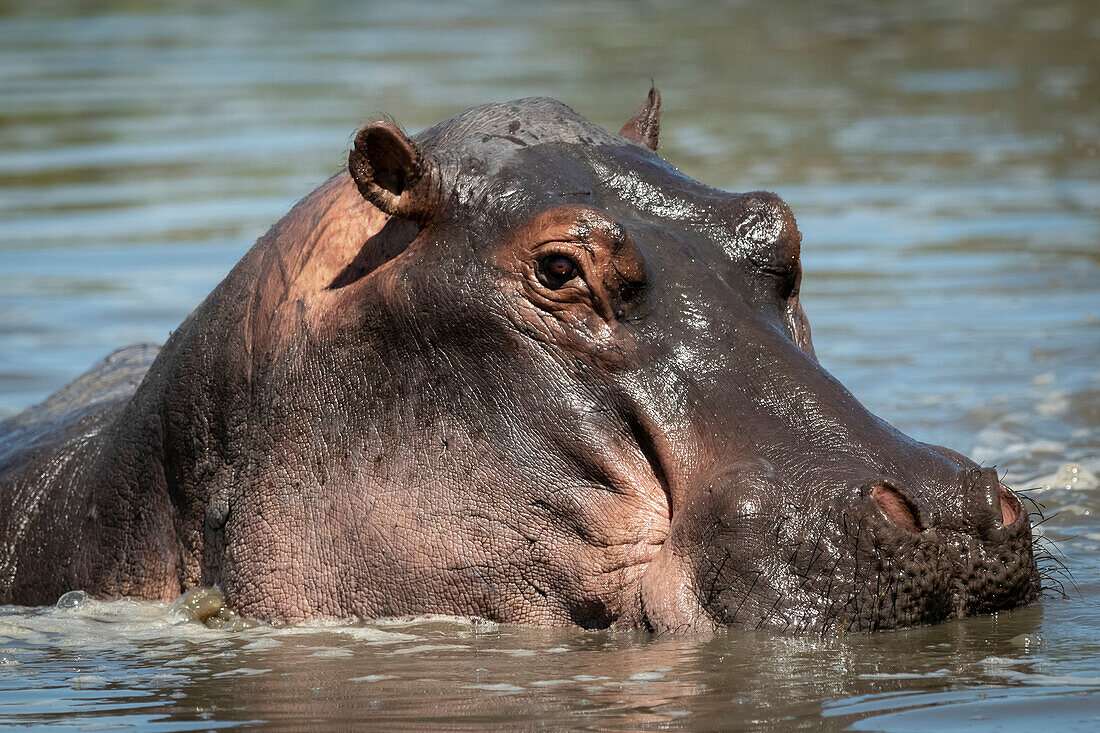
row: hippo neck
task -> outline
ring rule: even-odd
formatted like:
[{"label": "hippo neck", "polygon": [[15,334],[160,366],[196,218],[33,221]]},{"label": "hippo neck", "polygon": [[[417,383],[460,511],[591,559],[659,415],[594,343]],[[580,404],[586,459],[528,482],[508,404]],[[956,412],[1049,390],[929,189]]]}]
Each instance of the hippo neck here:
[{"label": "hippo neck", "polygon": [[[341,276],[348,277],[363,256],[364,244],[386,225],[389,218],[362,199],[345,170],[308,194],[258,241],[218,286],[169,338],[135,395],[111,427],[115,444],[147,446],[143,453],[159,457],[161,486],[105,486],[102,495],[109,502],[113,493],[167,493],[175,512],[173,519],[181,546],[181,584],[184,588],[218,581],[214,558],[204,558],[204,535],[218,528],[217,506],[226,502],[220,495],[240,483],[241,459],[254,411],[256,384],[293,339],[302,337],[303,323],[324,309],[318,302],[332,298]],[[116,470],[127,456],[103,455],[103,471],[124,477],[126,471]]]}]

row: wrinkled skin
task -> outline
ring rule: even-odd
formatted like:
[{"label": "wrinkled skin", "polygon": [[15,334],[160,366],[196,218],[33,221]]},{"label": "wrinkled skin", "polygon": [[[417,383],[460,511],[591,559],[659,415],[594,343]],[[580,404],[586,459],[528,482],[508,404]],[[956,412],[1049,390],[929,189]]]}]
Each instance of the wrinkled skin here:
[{"label": "wrinkled skin", "polygon": [[660,100],[655,91],[618,135],[610,135],[554,100],[534,99],[472,108],[410,139],[388,122],[370,124],[357,136],[348,164],[273,227],[158,352],[147,346],[118,352],[61,392],[0,427],[0,603],[47,604],[74,587],[100,595],[169,599],[192,587],[219,584],[232,608],[247,616],[278,622],[436,612],[527,624],[707,631],[726,626],[823,633],[897,627],[1010,608],[1035,598],[1039,589],[1029,517],[996,474],[949,450],[914,441],[870,413],[817,362],[798,295],[800,234],[790,209],[771,193],[728,194],[693,181],[656,156]]}]

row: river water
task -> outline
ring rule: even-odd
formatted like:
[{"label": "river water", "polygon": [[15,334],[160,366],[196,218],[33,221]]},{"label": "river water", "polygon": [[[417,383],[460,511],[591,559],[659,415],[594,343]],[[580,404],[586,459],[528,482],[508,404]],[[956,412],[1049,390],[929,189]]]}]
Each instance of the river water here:
[{"label": "river water", "polygon": [[1100,721],[1100,189],[1100,16],[1091,0],[872,3],[690,2],[254,3],[65,3],[7,1],[0,11],[0,417],[45,397],[119,344],[163,340],[274,220],[342,164],[352,133],[369,117],[386,112],[414,132],[472,104],[542,94],[558,97],[594,121],[616,130],[656,80],[665,98],[661,154],[694,178],[729,190],[774,189],[792,205],[804,235],[804,297],[820,360],[877,413],[915,437],[952,446],[1004,472],[1006,481],[1040,503],[1047,520],[1036,530],[1069,570],[1048,563],[1047,597],[1020,611],[890,634],[820,639],[737,633],[711,638],[516,628],[437,617],[323,628],[206,628],[175,607],[69,596],[55,609],[0,608],[0,725],[132,726],[168,731],[271,723],[284,728],[348,724],[437,729],[486,727],[624,729],[811,728],[868,730],[1095,729]]}]

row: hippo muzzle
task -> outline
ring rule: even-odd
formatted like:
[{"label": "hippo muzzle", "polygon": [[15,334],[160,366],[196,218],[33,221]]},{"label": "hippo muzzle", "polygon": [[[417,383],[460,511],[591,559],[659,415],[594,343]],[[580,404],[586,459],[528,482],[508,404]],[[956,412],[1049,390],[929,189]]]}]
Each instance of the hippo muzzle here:
[{"label": "hippo muzzle", "polygon": [[963,514],[956,516],[920,508],[926,505],[884,479],[869,482],[807,505],[782,497],[770,479],[743,473],[731,482],[709,483],[683,507],[684,520],[674,521],[666,544],[641,581],[641,608],[646,626],[660,631],[715,629],[723,626],[792,632],[867,631],[929,623],[1016,607],[1034,598],[1039,590],[1030,525],[1016,498],[999,483],[994,471],[973,468],[959,472],[954,489],[962,494]]}]

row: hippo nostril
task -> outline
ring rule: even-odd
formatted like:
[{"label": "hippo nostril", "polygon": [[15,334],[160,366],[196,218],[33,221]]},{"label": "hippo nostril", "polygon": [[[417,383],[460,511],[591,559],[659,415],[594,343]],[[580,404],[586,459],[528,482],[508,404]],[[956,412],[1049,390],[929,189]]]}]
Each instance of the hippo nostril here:
[{"label": "hippo nostril", "polygon": [[885,516],[898,526],[910,532],[919,534],[923,530],[916,507],[908,496],[891,485],[885,483],[881,483],[874,486],[871,491],[871,496],[877,503]]},{"label": "hippo nostril", "polygon": [[1007,527],[1013,524],[1022,512],[1021,504],[1015,494],[1002,483],[999,486],[999,500],[1002,520],[1002,524]]}]

